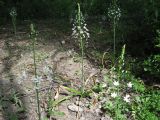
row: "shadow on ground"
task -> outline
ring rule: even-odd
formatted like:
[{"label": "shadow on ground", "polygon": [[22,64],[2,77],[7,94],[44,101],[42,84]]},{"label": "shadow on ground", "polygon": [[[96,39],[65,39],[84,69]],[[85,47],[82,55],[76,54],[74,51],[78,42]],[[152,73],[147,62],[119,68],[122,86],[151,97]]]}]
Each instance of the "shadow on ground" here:
[{"label": "shadow on ground", "polygon": [[25,108],[26,108],[25,103],[24,96],[23,98],[24,93],[23,92],[14,80],[15,79],[13,74],[11,71],[11,67],[12,67],[14,62],[20,58],[21,51],[15,43],[14,45],[14,39],[10,39],[6,38],[6,40],[4,37],[4,46],[5,54],[8,54],[3,58],[1,60],[0,77],[0,120],[23,120],[27,119]]}]

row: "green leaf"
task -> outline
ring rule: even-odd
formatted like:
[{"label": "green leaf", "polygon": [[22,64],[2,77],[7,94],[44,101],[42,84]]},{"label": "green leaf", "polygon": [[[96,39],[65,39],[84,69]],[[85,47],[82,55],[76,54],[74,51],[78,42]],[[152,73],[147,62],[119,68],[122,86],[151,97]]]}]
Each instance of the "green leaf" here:
[{"label": "green leaf", "polygon": [[71,92],[77,95],[81,95],[82,94],[81,91],[79,91],[75,89],[64,86],[62,87],[64,88],[70,92]]},{"label": "green leaf", "polygon": [[18,120],[18,118],[16,114],[10,114],[9,119],[10,120]]},{"label": "green leaf", "polygon": [[92,88],[94,92],[98,93],[102,91],[103,89],[102,85],[100,84],[96,84],[96,85],[92,87],[94,88]]},{"label": "green leaf", "polygon": [[64,112],[53,110],[55,111],[50,111],[49,113],[50,117],[51,115],[54,116],[58,116],[62,117],[66,114]]},{"label": "green leaf", "polygon": [[53,100],[52,103],[53,108],[54,107],[61,103],[62,102],[71,98],[72,96],[73,95],[69,96],[68,96],[58,100]]},{"label": "green leaf", "polygon": [[141,81],[135,80],[131,81],[133,82],[133,88],[138,92],[144,92],[146,89],[144,85]]}]

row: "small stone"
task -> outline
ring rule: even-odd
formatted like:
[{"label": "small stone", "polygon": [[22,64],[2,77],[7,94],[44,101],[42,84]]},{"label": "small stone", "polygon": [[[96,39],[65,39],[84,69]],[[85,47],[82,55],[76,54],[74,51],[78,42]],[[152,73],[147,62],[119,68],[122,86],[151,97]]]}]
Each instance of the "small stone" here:
[{"label": "small stone", "polygon": [[85,104],[85,107],[89,107],[91,104],[88,100]]},{"label": "small stone", "polygon": [[44,119],[45,119],[47,115],[45,111],[42,111],[41,114],[41,118]]},{"label": "small stone", "polygon": [[74,103],[78,106],[80,106],[84,107],[84,105],[81,101],[77,101]]},{"label": "small stone", "polygon": [[101,120],[108,120],[104,117],[102,117]]},{"label": "small stone", "polygon": [[102,117],[101,120],[114,120],[108,116],[104,116],[106,117]]},{"label": "small stone", "polygon": [[86,118],[85,117],[81,117],[80,120],[86,120]]},{"label": "small stone", "polygon": [[82,112],[83,111],[82,107],[78,106],[74,104],[70,104],[72,105],[68,105],[68,109],[72,111],[73,112],[79,112],[77,111]]},{"label": "small stone", "polygon": [[100,108],[96,108],[98,109],[95,109],[95,111],[97,115],[101,115],[102,113],[101,109]]}]

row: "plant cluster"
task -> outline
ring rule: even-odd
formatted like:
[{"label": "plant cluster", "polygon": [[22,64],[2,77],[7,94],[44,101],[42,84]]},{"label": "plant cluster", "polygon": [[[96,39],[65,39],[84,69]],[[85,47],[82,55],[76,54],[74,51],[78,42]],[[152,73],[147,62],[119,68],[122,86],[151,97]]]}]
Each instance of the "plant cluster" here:
[{"label": "plant cluster", "polygon": [[104,81],[100,83],[93,86],[92,90],[96,93],[97,93],[98,99],[101,104],[100,108],[112,117],[113,119],[118,120],[134,119],[139,120],[145,119],[148,120],[158,120],[159,114],[158,116],[159,109],[160,111],[158,103],[159,104],[160,103],[159,96],[160,93],[159,90],[150,90],[146,88],[144,84],[141,80],[136,78],[132,75],[130,71],[126,71],[125,68],[125,46],[124,46],[120,55],[118,63],[119,64],[114,67],[112,67],[110,71],[104,76]]}]

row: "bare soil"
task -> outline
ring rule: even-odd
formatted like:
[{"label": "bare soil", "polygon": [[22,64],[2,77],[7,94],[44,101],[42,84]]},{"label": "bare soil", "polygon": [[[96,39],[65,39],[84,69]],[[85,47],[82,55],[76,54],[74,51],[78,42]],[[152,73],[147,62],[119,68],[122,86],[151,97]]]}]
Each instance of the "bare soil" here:
[{"label": "bare soil", "polygon": [[[74,97],[64,101],[56,106],[55,109],[64,113],[64,115],[48,115],[47,111],[48,107],[48,100],[50,96],[52,100],[58,100],[62,98],[66,97],[71,94],[62,87],[64,86],[71,87],[76,89],[80,88],[82,83],[81,78],[81,58],[79,54],[75,51],[72,42],[73,41],[68,33],[58,32],[54,30],[57,29],[51,26],[53,25],[47,25],[43,22],[38,23],[39,28],[38,29],[39,33],[36,46],[36,52],[38,75],[42,77],[39,90],[40,92],[40,101],[42,120],[46,120],[47,117],[50,120],[77,120],[78,115],[80,120],[109,120],[111,119],[102,112],[99,108],[99,103],[95,102],[95,98],[84,98],[80,100],[81,105],[77,105],[78,97]],[[12,32],[12,28],[8,25],[1,27],[0,32],[0,96],[0,120],[37,120],[37,108],[35,92],[35,88],[33,80],[34,74],[34,70],[33,57],[31,45],[31,41],[29,37],[29,32],[28,28],[29,24],[24,24],[23,26],[19,26],[17,32],[16,37]],[[86,87],[88,90],[93,85],[93,81],[101,81],[103,78],[103,76],[99,69],[98,69],[86,59],[84,59],[84,67],[85,79],[88,80]],[[52,72],[52,78],[47,78],[47,74],[44,70],[47,66]],[[25,71],[27,76],[24,80],[22,77],[23,71]],[[75,110],[77,106],[83,111],[79,112]]]}]

